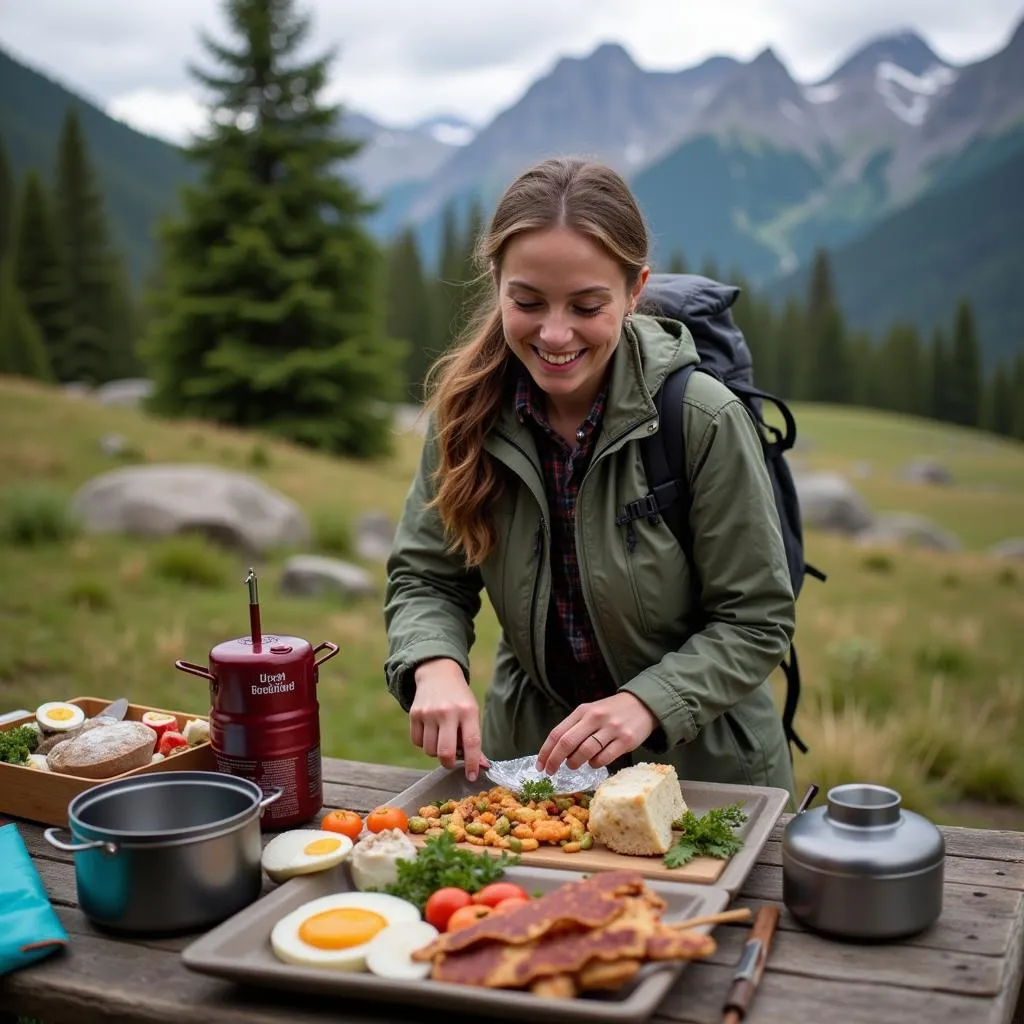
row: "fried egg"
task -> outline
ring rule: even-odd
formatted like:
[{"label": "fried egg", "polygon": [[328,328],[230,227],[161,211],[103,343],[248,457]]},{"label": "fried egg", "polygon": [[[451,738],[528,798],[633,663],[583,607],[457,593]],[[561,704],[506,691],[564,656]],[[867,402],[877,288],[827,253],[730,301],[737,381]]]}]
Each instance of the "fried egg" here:
[{"label": "fried egg", "polygon": [[420,921],[420,912],[414,904],[384,893],[350,892],[330,895],[309,901],[279,920],[272,929],[270,939],[272,950],[279,959],[287,963],[345,971],[360,971],[366,969],[366,956],[375,938],[386,929]]},{"label": "fried egg", "polygon": [[345,859],[353,847],[352,840],[347,836],[330,831],[313,829],[297,829],[281,833],[269,841],[263,851],[261,861],[263,868],[271,880],[279,883],[298,875],[315,873],[333,867]]},{"label": "fried egg", "polygon": [[378,976],[398,980],[412,980],[425,979],[431,972],[434,965],[431,961],[412,961],[412,953],[425,947],[438,937],[438,929],[426,921],[404,923],[397,927],[391,926],[382,930],[371,942],[366,954],[366,965],[370,972]]},{"label": "fried egg", "polygon": [[36,709],[36,720],[41,728],[46,733],[63,732],[78,728],[85,722],[85,712],[79,707],[69,703],[58,701],[43,703]]}]

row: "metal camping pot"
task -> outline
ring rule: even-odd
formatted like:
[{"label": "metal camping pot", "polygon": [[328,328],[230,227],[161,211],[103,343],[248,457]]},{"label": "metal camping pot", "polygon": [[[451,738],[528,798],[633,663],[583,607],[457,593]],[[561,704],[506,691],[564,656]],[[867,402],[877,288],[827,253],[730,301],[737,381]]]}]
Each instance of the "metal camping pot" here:
[{"label": "metal camping pot", "polygon": [[60,828],[45,829],[44,837],[53,847],[73,854],[79,906],[91,921],[113,931],[134,934],[171,934],[209,927],[229,917],[259,897],[262,886],[260,816],[282,794],[280,789],[266,796],[254,782],[213,772],[169,771],[96,785],[75,797],[68,806],[70,844],[57,839]]},{"label": "metal camping pot", "polygon": [[[200,676],[210,682],[210,742],[217,770],[254,781],[267,792],[276,787],[283,789],[283,797],[269,809],[262,822],[262,828],[276,830],[310,821],[323,806],[322,770],[317,689],[319,666],[339,652],[335,644],[325,641],[315,647],[299,637],[264,634],[261,629],[256,576],[251,568],[245,581],[249,588],[250,635],[216,644],[209,652],[208,668],[178,659],[174,664],[179,670]],[[327,649],[325,656],[315,660],[316,652]]]},{"label": "metal camping pot", "polygon": [[901,808],[901,795],[893,789],[871,784],[848,784],[829,789],[826,807],[799,811],[786,826],[782,842],[783,900],[792,915],[807,927],[832,937],[857,940],[894,940],[921,932],[936,921],[942,912],[945,848],[942,833],[924,817]]}]

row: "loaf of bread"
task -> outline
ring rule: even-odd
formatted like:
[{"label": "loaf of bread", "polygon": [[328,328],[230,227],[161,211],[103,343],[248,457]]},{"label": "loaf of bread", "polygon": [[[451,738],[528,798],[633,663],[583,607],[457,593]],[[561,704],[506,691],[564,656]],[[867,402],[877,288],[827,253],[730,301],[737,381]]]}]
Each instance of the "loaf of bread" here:
[{"label": "loaf of bread", "polygon": [[106,717],[99,717],[86,720],[80,727],[64,732],[54,733],[41,739],[35,752],[43,755],[47,754],[58,745],[94,729],[115,724],[117,720]]},{"label": "loaf of bread", "polygon": [[664,855],[672,845],[672,824],[687,810],[674,766],[645,762],[622,769],[599,785],[590,804],[589,829],[596,840],[614,852],[631,855]]},{"label": "loaf of bread", "polygon": [[103,727],[80,732],[74,737],[58,744],[48,752],[47,761],[51,771],[95,779],[106,779],[148,764],[155,749],[157,738],[156,732],[140,722],[132,721],[111,721]]}]

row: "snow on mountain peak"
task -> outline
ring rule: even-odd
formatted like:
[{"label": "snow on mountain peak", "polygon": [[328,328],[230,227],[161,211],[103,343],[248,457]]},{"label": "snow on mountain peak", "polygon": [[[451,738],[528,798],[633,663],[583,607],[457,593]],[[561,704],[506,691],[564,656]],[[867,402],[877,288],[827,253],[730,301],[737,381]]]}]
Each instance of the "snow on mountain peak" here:
[{"label": "snow on mountain peak", "polygon": [[900,119],[915,127],[922,124],[930,107],[931,99],[946,89],[957,77],[956,70],[937,63],[919,76],[890,61],[881,61],[875,68],[875,86],[887,107]]}]

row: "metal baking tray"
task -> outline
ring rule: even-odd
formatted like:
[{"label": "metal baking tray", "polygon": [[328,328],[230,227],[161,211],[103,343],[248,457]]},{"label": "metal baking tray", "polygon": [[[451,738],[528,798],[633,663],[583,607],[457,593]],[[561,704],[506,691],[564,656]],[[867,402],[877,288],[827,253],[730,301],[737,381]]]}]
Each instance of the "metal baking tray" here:
[{"label": "metal baking tray", "polygon": [[[597,844],[590,850],[567,854],[559,847],[549,846],[520,854],[522,865],[586,872],[617,869],[639,871],[645,878],[720,887],[733,896],[739,892],[790,798],[788,791],[779,788],[711,783],[682,780],[681,786],[687,806],[698,816],[713,808],[742,802],[748,819],[737,831],[743,841],[743,848],[727,861],[710,858],[697,858],[679,868],[667,868],[660,856],[642,857],[617,854]],[[413,814],[432,801],[454,799],[486,791],[492,785],[483,775],[474,783],[467,782],[462,765],[452,769],[438,768],[393,798],[389,803]],[[468,850],[497,852],[490,848],[461,844]]]},{"label": "metal baking tray", "polygon": [[[480,988],[430,980],[395,981],[370,974],[298,966],[279,961],[270,949],[270,932],[277,921],[306,902],[331,893],[355,891],[346,863],[319,874],[293,878],[193,942],[181,954],[185,966],[196,972],[259,987],[348,997],[369,1002],[440,1007],[468,1013],[468,1020],[497,1016],[539,1021],[591,1021],[642,1022],[652,1015],[686,966],[685,961],[646,964],[631,982],[615,993],[587,994],[568,1000],[544,998],[525,991]],[[720,912],[729,904],[729,894],[722,888],[650,880],[647,884],[667,902],[662,920],[669,922]],[[521,885],[528,891],[546,893],[583,876],[579,872],[520,866],[507,869],[504,879]],[[693,929],[707,934],[715,927],[706,925]]]}]

